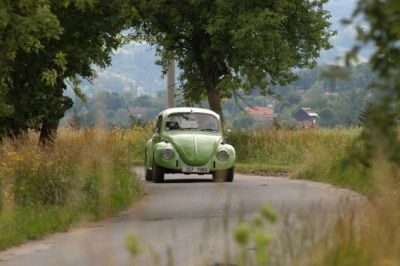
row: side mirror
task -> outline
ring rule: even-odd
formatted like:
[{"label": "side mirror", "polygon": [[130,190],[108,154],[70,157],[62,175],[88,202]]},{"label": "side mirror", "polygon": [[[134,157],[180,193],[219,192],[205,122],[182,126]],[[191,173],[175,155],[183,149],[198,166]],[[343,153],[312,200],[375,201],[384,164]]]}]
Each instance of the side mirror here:
[{"label": "side mirror", "polygon": [[232,133],[232,129],[229,128],[225,130],[225,135],[230,135]]},{"label": "side mirror", "polygon": [[228,130],[227,128],[224,132],[223,142],[226,143],[227,139],[227,138],[232,132],[232,130],[228,128]]}]

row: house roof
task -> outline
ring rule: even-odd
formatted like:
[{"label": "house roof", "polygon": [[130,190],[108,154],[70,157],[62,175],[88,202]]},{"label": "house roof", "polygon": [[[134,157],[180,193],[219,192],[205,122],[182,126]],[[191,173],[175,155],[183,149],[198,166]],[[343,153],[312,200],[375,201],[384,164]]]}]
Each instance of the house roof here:
[{"label": "house roof", "polygon": [[275,114],[272,108],[268,107],[261,107],[255,106],[257,107],[251,108],[249,107],[245,108],[246,113],[253,116],[270,115],[271,115]]},{"label": "house roof", "polygon": [[310,108],[300,108],[306,113],[307,113],[308,116],[313,117],[319,117],[317,113]]}]

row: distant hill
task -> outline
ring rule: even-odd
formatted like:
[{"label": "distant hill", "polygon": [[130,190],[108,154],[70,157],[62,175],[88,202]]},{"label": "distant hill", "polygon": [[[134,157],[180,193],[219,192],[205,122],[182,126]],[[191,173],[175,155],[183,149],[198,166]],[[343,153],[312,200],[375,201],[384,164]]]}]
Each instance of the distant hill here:
[{"label": "distant hill", "polygon": [[[106,90],[113,92],[131,91],[135,95],[147,94],[156,95],[158,91],[166,89],[165,82],[161,77],[161,68],[154,63],[156,60],[155,51],[149,45],[134,43],[126,45],[116,51],[113,57],[112,66],[98,71],[98,77],[90,84],[86,82],[83,85],[85,93],[91,94],[95,91]],[[331,12],[332,16],[331,20],[333,29],[338,31],[338,34],[332,38],[333,48],[327,51],[323,51],[318,61],[321,64],[336,62],[337,57],[341,56],[353,46],[355,38],[355,31],[353,27],[349,26],[344,26],[340,23],[342,19],[351,17],[353,11],[357,0],[331,0],[325,7]],[[368,50],[362,53],[361,57],[366,59],[369,55]]]}]

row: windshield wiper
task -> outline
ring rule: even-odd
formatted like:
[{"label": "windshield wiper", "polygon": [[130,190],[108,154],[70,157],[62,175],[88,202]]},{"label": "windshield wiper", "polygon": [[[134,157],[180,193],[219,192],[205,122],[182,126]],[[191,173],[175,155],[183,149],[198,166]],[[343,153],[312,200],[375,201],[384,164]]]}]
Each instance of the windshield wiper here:
[{"label": "windshield wiper", "polygon": [[218,130],[210,128],[203,128],[205,129],[201,129],[201,131],[206,131],[217,132]]}]

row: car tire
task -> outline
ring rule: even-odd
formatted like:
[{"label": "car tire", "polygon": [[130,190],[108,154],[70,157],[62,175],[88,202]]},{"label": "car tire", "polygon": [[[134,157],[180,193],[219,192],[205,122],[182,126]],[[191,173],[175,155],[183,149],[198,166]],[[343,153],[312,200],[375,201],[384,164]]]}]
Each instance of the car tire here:
[{"label": "car tire", "polygon": [[213,178],[214,182],[232,182],[234,178],[234,167],[224,170],[216,171],[213,174]]},{"label": "car tire", "polygon": [[147,160],[147,151],[145,151],[144,167],[145,173],[145,180],[147,181],[151,181],[153,180],[152,171],[148,169],[147,164],[148,163]]},{"label": "car tire", "polygon": [[161,183],[164,182],[164,169],[156,164],[155,160],[153,159],[152,176],[152,178],[153,182],[157,183]]}]

